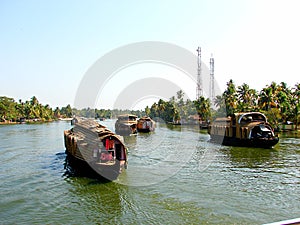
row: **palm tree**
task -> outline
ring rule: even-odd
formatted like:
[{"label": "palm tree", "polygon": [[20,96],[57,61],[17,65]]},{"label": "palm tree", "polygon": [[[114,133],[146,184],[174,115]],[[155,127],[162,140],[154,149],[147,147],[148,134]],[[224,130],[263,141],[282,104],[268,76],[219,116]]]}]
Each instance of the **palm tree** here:
[{"label": "palm tree", "polygon": [[185,103],[186,108],[188,116],[189,115],[195,115],[197,112],[195,105],[195,102],[190,100],[191,99],[187,99]]},{"label": "palm tree", "polygon": [[291,103],[292,107],[292,113],[293,111],[292,117],[294,122],[296,126],[296,129],[298,129],[298,125],[300,114],[300,83],[297,83],[294,88],[293,88],[291,93],[292,99]]},{"label": "palm tree", "polygon": [[283,122],[286,122],[288,118],[292,113],[290,109],[291,109],[291,91],[287,88],[286,83],[282,82],[280,86],[278,86],[277,91],[277,95],[276,95],[279,111],[280,109],[281,118]]},{"label": "palm tree", "polygon": [[264,88],[260,91],[258,103],[260,109],[267,111],[272,107],[277,107],[276,98],[275,90],[273,86],[268,86]]},{"label": "palm tree", "polygon": [[164,119],[166,118],[164,118],[164,114],[166,107],[166,102],[164,100],[160,99],[159,98],[158,104],[158,108],[157,106],[158,112],[158,116]]},{"label": "palm tree", "polygon": [[243,112],[252,111],[253,111],[256,105],[257,94],[256,90],[248,88],[250,86],[244,83],[240,86],[238,86],[238,91],[237,89],[239,103],[238,106],[239,111]]},{"label": "palm tree", "polygon": [[236,88],[234,83],[231,78],[231,80],[227,83],[227,89],[224,91],[223,96],[225,103],[227,115],[231,115],[232,114],[236,111],[237,105],[237,95]]},{"label": "palm tree", "polygon": [[35,106],[39,103],[36,97],[37,96],[33,96],[30,101],[30,104],[33,106]]},{"label": "palm tree", "polygon": [[218,117],[222,117],[227,115],[226,111],[226,107],[225,100],[223,95],[219,95],[215,97],[214,101],[214,105],[218,108],[216,112],[216,115],[214,116]]},{"label": "palm tree", "polygon": [[280,111],[280,107],[278,103],[278,94],[280,90],[280,87],[274,82],[272,82],[271,85],[267,86],[260,91],[258,102],[258,106],[266,115],[270,123],[274,126],[278,126],[278,121],[282,119],[282,116]]},{"label": "palm tree", "polygon": [[150,116],[153,118],[158,117],[158,106],[156,102],[154,102],[150,108]]},{"label": "palm tree", "polygon": [[177,95],[178,102],[181,102],[179,101],[183,100],[183,98],[185,94],[182,90],[180,90],[176,93]]},{"label": "palm tree", "polygon": [[61,114],[59,107],[56,107],[54,111],[54,114],[55,118],[60,118]]},{"label": "palm tree", "polygon": [[149,107],[147,105],[145,109],[145,113],[148,117],[150,115],[151,111]]},{"label": "palm tree", "polygon": [[200,96],[198,100],[195,101],[195,106],[198,114],[201,119],[201,120],[205,121],[209,120],[209,119],[211,115],[210,107],[211,107],[209,98],[206,99],[202,96]]},{"label": "palm tree", "polygon": [[32,106],[30,102],[28,101],[26,101],[25,104],[24,109],[26,118],[29,119],[33,119],[34,117],[34,111]]}]

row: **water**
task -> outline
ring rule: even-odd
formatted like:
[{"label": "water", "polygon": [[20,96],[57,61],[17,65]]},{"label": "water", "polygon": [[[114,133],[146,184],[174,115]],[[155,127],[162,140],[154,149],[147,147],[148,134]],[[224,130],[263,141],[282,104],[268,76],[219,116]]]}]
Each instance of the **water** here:
[{"label": "water", "polygon": [[[70,175],[65,167],[66,159],[63,140],[63,130],[70,128],[70,122],[55,122],[46,124],[0,126],[0,161],[1,165],[0,206],[0,224],[165,224],[259,224],[300,217],[300,136],[282,135],[279,144],[272,149],[258,149],[231,147],[221,147],[207,142],[209,135],[192,128],[172,128],[160,125],[153,134],[139,134],[134,137],[126,137],[125,141],[129,149],[128,157],[129,161],[128,170],[120,176],[117,181],[105,183],[91,178]],[[112,130],[114,121],[103,121]]]}]

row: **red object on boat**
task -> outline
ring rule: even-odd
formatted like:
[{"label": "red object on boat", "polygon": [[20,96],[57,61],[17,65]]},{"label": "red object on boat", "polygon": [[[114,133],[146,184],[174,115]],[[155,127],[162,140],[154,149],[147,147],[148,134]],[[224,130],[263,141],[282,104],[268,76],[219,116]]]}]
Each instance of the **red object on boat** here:
[{"label": "red object on boat", "polygon": [[114,140],[108,139],[106,139],[106,143],[105,146],[106,150],[112,149],[114,146]]}]

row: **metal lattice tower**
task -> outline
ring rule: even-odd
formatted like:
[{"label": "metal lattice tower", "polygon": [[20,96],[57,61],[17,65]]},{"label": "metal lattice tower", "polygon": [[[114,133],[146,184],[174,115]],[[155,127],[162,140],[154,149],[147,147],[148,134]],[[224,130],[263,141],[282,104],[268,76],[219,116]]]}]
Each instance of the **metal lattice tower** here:
[{"label": "metal lattice tower", "polygon": [[199,46],[196,51],[198,52],[198,62],[197,79],[196,96],[196,100],[197,100],[201,97],[199,96],[203,96],[202,84],[201,69],[201,49]]},{"label": "metal lattice tower", "polygon": [[214,82],[214,59],[212,55],[211,54],[210,63],[210,99],[212,103],[215,97]]}]

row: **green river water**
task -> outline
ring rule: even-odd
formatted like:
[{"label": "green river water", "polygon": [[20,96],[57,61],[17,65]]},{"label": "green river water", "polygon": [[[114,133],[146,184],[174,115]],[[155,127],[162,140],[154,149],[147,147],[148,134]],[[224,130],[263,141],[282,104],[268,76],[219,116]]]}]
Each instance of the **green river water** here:
[{"label": "green river water", "polygon": [[[0,125],[0,161],[1,165],[0,184],[0,224],[261,224],[300,217],[300,137],[295,134],[281,134],[279,143],[272,149],[244,148],[219,146],[208,142],[210,135],[191,127],[169,127],[162,125],[158,126],[155,132],[124,138],[128,149],[128,168],[115,182],[104,182],[91,178],[70,174],[65,166],[66,158],[63,140],[63,131],[71,127],[70,122],[62,121],[44,124]],[[106,120],[103,124],[113,129],[115,120]]]}]

